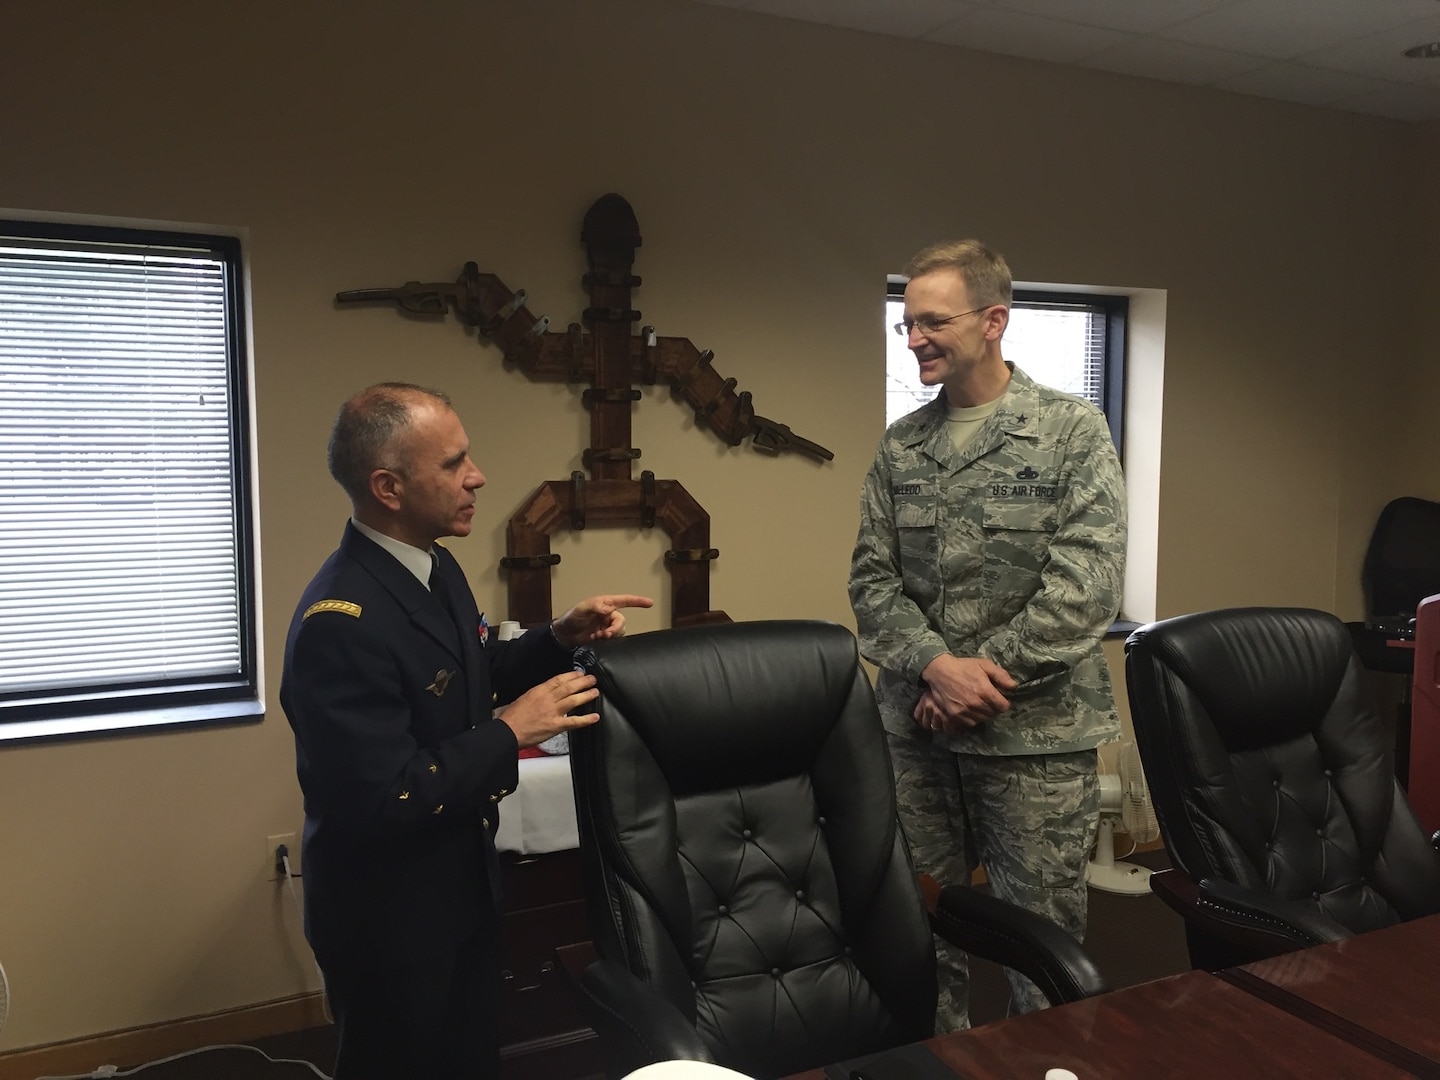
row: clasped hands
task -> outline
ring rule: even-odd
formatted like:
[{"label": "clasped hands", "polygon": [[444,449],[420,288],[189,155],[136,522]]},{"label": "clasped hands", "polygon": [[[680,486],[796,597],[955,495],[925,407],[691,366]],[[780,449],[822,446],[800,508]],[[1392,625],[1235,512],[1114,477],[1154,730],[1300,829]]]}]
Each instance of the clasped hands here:
[{"label": "clasped hands", "polygon": [[988,659],[944,654],[932,661],[923,671],[922,677],[926,685],[913,712],[914,719],[926,730],[944,733],[952,733],[971,728],[992,719],[1010,708],[1008,694],[1019,685],[1002,667]]},{"label": "clasped hands", "polygon": [[[535,746],[559,733],[598,722],[599,714],[594,712],[572,715],[573,711],[598,698],[594,675],[569,670],[530,689],[501,711],[498,717],[511,728],[521,749]],[[564,647],[573,648],[596,641],[623,636],[625,628],[624,608],[650,608],[654,603],[649,597],[627,594],[608,594],[584,599],[551,623],[551,628],[557,642]]]}]

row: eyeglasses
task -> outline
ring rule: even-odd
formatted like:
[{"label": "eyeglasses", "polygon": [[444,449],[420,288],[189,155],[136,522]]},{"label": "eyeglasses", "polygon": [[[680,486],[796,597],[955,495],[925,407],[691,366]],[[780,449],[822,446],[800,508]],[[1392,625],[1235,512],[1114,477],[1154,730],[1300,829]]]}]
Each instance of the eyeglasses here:
[{"label": "eyeglasses", "polygon": [[924,316],[914,319],[906,319],[893,325],[893,329],[897,335],[907,338],[913,330],[917,330],[923,335],[928,335],[937,331],[946,324],[968,315],[986,311],[996,305],[988,305],[943,318],[936,318]]}]

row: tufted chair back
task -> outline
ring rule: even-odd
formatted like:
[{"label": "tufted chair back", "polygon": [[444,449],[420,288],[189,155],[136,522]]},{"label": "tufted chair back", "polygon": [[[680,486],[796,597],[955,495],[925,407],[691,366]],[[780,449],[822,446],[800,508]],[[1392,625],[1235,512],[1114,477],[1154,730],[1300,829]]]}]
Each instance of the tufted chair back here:
[{"label": "tufted chair back", "polygon": [[[755,1077],[777,1076],[931,1036],[936,999],[933,940],[907,850],[897,826],[892,776],[877,709],[851,633],[835,623],[776,621],[701,626],[656,632],[600,644],[589,667],[598,677],[600,723],[570,735],[588,910],[598,956],[620,963],[693,1025],[710,1060]],[[609,1055],[616,1075],[644,1061],[625,1061],[623,1051]]]},{"label": "tufted chair back", "polygon": [[1354,934],[1440,911],[1440,865],[1394,778],[1393,730],[1371,705],[1346,625],[1328,613],[1304,609],[1241,608],[1186,615],[1141,627],[1126,642],[1126,670],[1133,725],[1167,851],[1177,867],[1195,881],[1217,880],[1313,911]]}]

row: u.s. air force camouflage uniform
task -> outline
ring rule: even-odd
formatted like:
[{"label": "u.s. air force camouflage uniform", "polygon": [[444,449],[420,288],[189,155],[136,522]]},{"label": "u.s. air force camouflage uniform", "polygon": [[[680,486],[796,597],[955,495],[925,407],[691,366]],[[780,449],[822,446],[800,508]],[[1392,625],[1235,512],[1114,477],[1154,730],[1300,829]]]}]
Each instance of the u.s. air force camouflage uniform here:
[{"label": "u.s. air force camouflage uniform", "polygon": [[[1086,920],[1085,866],[1098,821],[1097,746],[1117,736],[1119,725],[1101,640],[1119,610],[1126,536],[1123,478],[1105,418],[1093,404],[1039,385],[1014,368],[1012,378],[995,411],[963,451],[957,451],[948,432],[945,394],[888,427],[865,482],[849,587],[863,654],[880,668],[876,689],[892,755],[902,820],[917,867],[945,883],[965,882],[979,860],[995,894],[1048,917],[1080,939]],[[1018,681],[1009,710],[975,727],[944,735],[923,729],[913,719],[925,667],[942,654],[991,659]],[[967,973],[963,955],[942,945],[940,1031],[967,1026]],[[1012,1011],[1042,1007],[1045,999],[1032,984],[1011,972]]]}]

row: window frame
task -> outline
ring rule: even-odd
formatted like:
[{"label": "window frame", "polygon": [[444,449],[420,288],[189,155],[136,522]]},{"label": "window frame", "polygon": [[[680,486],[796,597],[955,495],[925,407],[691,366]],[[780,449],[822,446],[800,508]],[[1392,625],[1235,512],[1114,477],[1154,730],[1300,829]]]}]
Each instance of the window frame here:
[{"label": "window frame", "polygon": [[263,716],[259,622],[258,556],[253,448],[253,408],[244,247],[236,235],[137,225],[117,225],[0,217],[0,238],[123,248],[151,247],[181,254],[212,256],[222,268],[226,380],[228,401],[226,429],[230,455],[230,519],[234,542],[235,599],[237,604],[239,671],[233,675],[200,675],[171,679],[114,680],[79,686],[58,686],[43,690],[29,689],[0,693],[0,742],[30,739],[76,738],[153,728],[256,720]]}]

